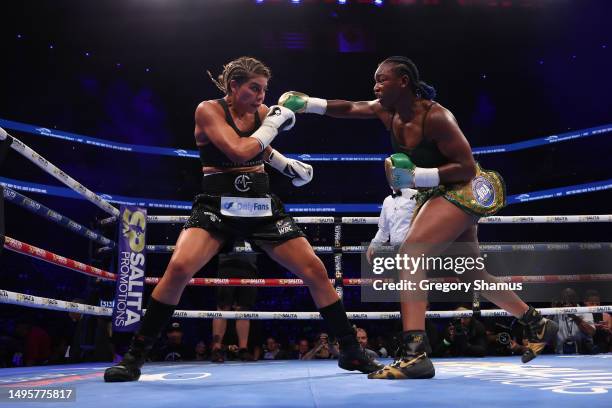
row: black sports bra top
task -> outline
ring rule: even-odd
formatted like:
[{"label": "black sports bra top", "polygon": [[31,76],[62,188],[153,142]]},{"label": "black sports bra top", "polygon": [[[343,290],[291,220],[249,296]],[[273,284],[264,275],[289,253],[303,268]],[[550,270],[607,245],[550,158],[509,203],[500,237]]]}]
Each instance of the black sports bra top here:
[{"label": "black sports bra top", "polygon": [[[241,163],[232,162],[228,157],[211,142],[210,142],[205,145],[198,147],[202,166],[233,168],[234,167],[242,167],[259,165],[263,163],[263,152],[258,154],[247,162]],[[255,117],[255,124],[252,130],[246,131],[240,131],[237,127],[230,113],[228,105],[224,98],[216,100],[222,107],[225,113],[225,117],[226,121],[240,137],[249,137],[261,126],[261,120],[257,111],[254,113]]]}]

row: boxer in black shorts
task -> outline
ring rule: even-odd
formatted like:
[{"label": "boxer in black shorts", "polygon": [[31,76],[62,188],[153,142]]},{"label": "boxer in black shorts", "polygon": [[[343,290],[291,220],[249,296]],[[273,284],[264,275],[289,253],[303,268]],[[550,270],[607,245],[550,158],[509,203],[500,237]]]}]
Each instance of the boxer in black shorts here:
[{"label": "boxer in black shorts", "polygon": [[264,169],[264,161],[290,178],[295,186],[304,185],[312,179],[312,166],[287,158],[269,146],[279,132],[290,129],[296,120],[292,110],[279,106],[266,107],[263,103],[270,74],[269,68],[255,58],[241,57],[226,64],[222,74],[214,83],[226,94],[222,99],[205,101],[199,104],[195,113],[195,139],[200,152],[203,175],[203,192],[195,198],[191,215],[179,237],[167,269],[152,293],[139,330],[134,336],[129,350],[119,364],[107,369],[104,377],[107,382],[137,381],[146,356],[162,329],[170,319],[185,287],[191,278],[230,240],[244,239],[258,246],[274,260],[303,279],[331,333],[339,340],[341,351],[338,363],[341,368],[369,373],[383,366],[366,355],[357,342],[354,330],[349,322],[343,305],[331,283],[324,265],[292,218],[286,214],[282,202],[269,191],[268,177]]}]

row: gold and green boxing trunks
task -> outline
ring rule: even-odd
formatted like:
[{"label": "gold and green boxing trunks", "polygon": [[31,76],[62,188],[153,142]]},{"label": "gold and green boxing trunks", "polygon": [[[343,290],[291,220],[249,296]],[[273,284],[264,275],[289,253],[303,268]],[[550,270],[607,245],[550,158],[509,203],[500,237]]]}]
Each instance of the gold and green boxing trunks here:
[{"label": "gold and green boxing trunks", "polygon": [[506,205],[506,197],[505,184],[500,174],[494,171],[482,169],[478,163],[476,163],[476,175],[470,182],[463,184],[447,185],[449,186],[442,185],[432,188],[420,190],[415,196],[416,206],[414,213],[415,216],[423,205],[431,198],[437,196],[442,196],[449,201],[462,209],[466,212],[477,217],[485,217],[494,215]]}]

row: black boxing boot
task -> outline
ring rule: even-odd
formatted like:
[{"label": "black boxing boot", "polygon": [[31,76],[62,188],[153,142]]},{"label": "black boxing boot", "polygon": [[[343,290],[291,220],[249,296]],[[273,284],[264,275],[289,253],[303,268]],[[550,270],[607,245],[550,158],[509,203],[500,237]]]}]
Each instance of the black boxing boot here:
[{"label": "black boxing boot", "polygon": [[530,306],[527,312],[518,320],[526,329],[528,341],[528,348],[522,355],[521,360],[523,363],[527,363],[537,357],[542,352],[546,345],[554,340],[558,331],[558,327],[557,323],[549,319],[545,318],[534,308]]},{"label": "black boxing boot", "polygon": [[176,305],[167,304],[159,301],[151,296],[148,303],[146,313],[143,317],[140,328],[133,338],[129,349],[120,363],[107,369],[104,376],[105,382],[114,382],[137,381],[140,376],[140,369],[143,365],[147,354],[150,351],[164,326],[168,323],[174,311]]},{"label": "black boxing boot", "polygon": [[105,370],[104,377],[105,382],[118,382],[137,381],[141,374],[140,368],[143,366],[147,354],[152,348],[155,342],[155,338],[136,334],[133,338],[129,349],[120,363]]},{"label": "black boxing boot", "polygon": [[338,366],[343,369],[350,371],[354,371],[356,370],[366,374],[382,369],[384,365],[368,355],[357,341],[356,338],[356,333],[353,332],[352,334],[344,336],[338,339],[340,347],[340,353],[338,362]]},{"label": "black boxing boot", "polygon": [[403,338],[403,346],[400,354],[394,362],[375,372],[368,375],[368,379],[387,379],[391,380],[398,379],[428,379],[435,376],[435,370],[433,365],[426,352],[428,343],[425,331],[407,331],[402,334]]}]

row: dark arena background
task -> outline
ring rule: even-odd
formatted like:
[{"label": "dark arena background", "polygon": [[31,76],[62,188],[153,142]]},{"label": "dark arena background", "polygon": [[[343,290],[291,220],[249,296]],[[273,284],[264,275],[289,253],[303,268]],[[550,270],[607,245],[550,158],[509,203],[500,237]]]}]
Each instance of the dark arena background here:
[{"label": "dark arena background", "polygon": [[[92,407],[120,403],[143,406],[257,406],[276,407],[405,406],[412,404],[440,407],[506,405],[510,406],[609,407],[612,387],[611,342],[612,267],[610,263],[612,208],[612,58],[611,1],[603,0],[216,0],[26,1],[5,2],[1,8],[0,125],[8,134],[0,144],[0,184],[4,187],[0,231],[5,244],[0,256],[0,401],[36,405],[43,396],[26,390],[58,390],[44,398],[59,406]],[[273,71],[264,103],[273,106],[284,91],[295,90],[323,99],[374,100],[374,73],[381,61],[392,55],[406,55],[418,65],[421,79],[437,88],[436,101],[453,112],[480,165],[504,176],[508,205],[493,218],[480,220],[479,241],[514,251],[512,278],[528,287],[548,288],[529,303],[544,309],[562,325],[581,320],[594,329],[547,346],[545,354],[525,365],[519,361],[524,332],[514,318],[486,311],[498,308],[472,293],[468,302],[431,301],[427,328],[437,375],[431,380],[377,381],[339,368],[333,358],[300,359],[302,352],[320,347],[322,334],[329,332],[302,281],[262,253],[256,256],[257,280],[234,280],[231,287],[257,286],[257,298],[249,313],[217,315],[216,287],[217,265],[217,257],[195,275],[196,281],[185,290],[169,330],[164,330],[137,383],[104,383],[103,372],[126,352],[132,333],[112,330],[111,319],[119,261],[120,224],[109,218],[125,203],[147,209],[148,216],[184,216],[164,222],[149,220],[146,227],[146,279],[141,305],[144,309],[156,281],[163,274],[195,195],[199,193],[202,174],[194,139],[194,110],[201,101],[223,97],[206,72],[218,75],[226,62],[241,56],[255,56]],[[267,165],[272,190],[296,219],[321,258],[354,324],[367,332],[367,344],[384,364],[393,361],[401,330],[398,303],[362,302],[360,256],[375,233],[382,202],[390,193],[382,160],[393,153],[389,133],[378,120],[347,120],[298,113],[294,128],[277,136],[272,145],[283,154],[314,166],[314,180],[301,188]],[[223,346],[224,364],[211,363],[212,317],[228,317]],[[247,358],[237,350],[236,316],[251,320]],[[579,250],[571,265],[537,263],[551,250]],[[454,347],[448,331],[461,331],[469,347]],[[97,198],[85,199],[83,185]],[[81,185],[62,183],[69,176]],[[592,256],[603,261],[581,262]],[[173,343],[176,352],[164,354]]]}]

